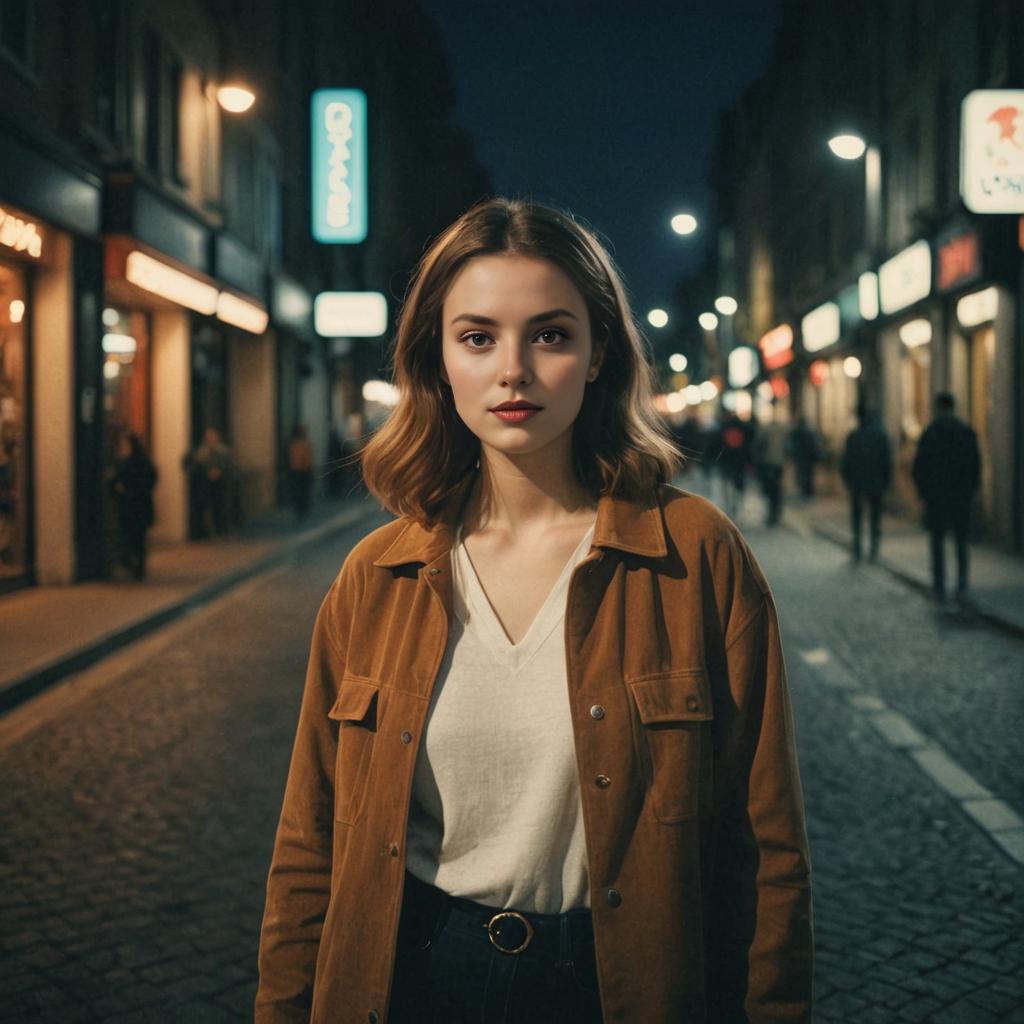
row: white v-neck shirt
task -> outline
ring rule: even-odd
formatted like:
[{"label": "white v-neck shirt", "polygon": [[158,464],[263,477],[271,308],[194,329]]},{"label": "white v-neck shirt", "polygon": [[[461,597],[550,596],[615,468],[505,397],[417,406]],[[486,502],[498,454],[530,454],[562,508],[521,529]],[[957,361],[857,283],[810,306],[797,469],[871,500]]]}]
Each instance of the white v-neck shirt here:
[{"label": "white v-neck shirt", "polygon": [[454,615],[430,707],[415,769],[409,819],[406,865],[411,874],[451,894],[484,904],[542,913],[559,913],[589,905],[586,848],[566,671],[564,620],[571,573],[589,551],[594,531],[593,524],[572,553],[525,636],[513,646],[486,597],[458,529],[452,551]]}]

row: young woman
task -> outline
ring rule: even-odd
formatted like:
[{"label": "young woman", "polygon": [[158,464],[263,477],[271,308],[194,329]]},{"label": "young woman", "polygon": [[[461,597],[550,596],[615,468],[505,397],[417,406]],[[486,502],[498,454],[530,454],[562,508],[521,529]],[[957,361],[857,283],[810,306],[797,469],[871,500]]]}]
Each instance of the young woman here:
[{"label": "young woman", "polygon": [[669,486],[679,460],[652,407],[652,380],[619,277],[599,241],[570,217],[536,204],[496,199],[472,208],[436,241],[419,266],[400,320],[393,357],[400,403],[363,452],[367,486],[398,519],[365,537],[350,553],[317,619],[295,746],[270,873],[261,941],[256,1021],[392,1022],[807,1021],[810,1015],[811,939],[808,856],[788,694],[776,616],[768,584],[735,527],[708,502]]}]

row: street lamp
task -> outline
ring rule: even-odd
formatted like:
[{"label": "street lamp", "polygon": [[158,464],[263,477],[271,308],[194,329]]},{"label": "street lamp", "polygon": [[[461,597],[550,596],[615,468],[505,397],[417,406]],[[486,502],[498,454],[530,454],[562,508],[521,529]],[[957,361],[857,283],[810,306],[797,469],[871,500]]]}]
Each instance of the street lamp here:
[{"label": "street lamp", "polygon": [[673,353],[668,360],[670,369],[674,372],[681,373],[685,371],[688,364],[686,356],[680,353]]},{"label": "street lamp", "polygon": [[724,316],[731,316],[735,314],[738,308],[738,303],[733,297],[724,295],[716,298],[714,304],[717,311]]},{"label": "street lamp", "polygon": [[834,136],[828,140],[828,145],[833,154],[842,159],[852,161],[864,156],[865,160],[865,245],[870,260],[874,258],[879,247],[881,230],[881,159],[878,147],[868,142],[858,134],[846,132]]},{"label": "street lamp", "polygon": [[247,87],[238,83],[222,85],[217,91],[217,101],[223,109],[231,113],[244,113],[252,107],[255,101],[255,94]]},{"label": "street lamp", "polygon": [[648,322],[653,326],[657,328],[661,328],[667,325],[669,319],[668,314],[662,309],[656,308],[649,311],[647,315]]},{"label": "street lamp", "polygon": [[719,321],[718,317],[713,312],[704,312],[698,317],[698,321],[701,327],[707,331],[712,331],[717,328]]},{"label": "street lamp", "polygon": [[686,236],[692,234],[697,230],[698,224],[697,220],[692,214],[686,213],[679,213],[672,217],[670,223],[674,232],[682,236]]}]

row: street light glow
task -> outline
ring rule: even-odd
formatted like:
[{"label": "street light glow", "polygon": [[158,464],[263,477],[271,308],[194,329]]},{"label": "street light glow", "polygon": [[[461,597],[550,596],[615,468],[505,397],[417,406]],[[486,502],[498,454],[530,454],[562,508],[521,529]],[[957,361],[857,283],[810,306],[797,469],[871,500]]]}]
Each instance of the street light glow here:
[{"label": "street light glow", "polygon": [[716,298],[714,304],[717,311],[722,314],[728,316],[735,314],[738,308],[738,304],[735,299],[730,296],[723,295]]},{"label": "street light glow", "polygon": [[709,331],[716,329],[719,322],[718,318],[713,312],[703,312],[698,318],[698,322],[703,329]]},{"label": "street light glow", "polygon": [[854,356],[849,356],[844,359],[843,365],[843,369],[846,376],[852,379],[856,379],[860,377],[862,372],[862,365],[860,360]]},{"label": "street light glow", "polygon": [[217,91],[217,98],[220,105],[224,110],[233,113],[243,113],[249,110],[254,104],[255,96],[251,90],[241,85],[222,85]]},{"label": "street light glow", "polygon": [[855,160],[860,158],[866,150],[866,141],[860,136],[849,132],[832,137],[828,142],[829,147],[835,156],[845,160]]},{"label": "street light glow", "polygon": [[671,370],[678,373],[684,372],[688,364],[688,361],[685,355],[679,353],[675,353],[670,356],[668,361]]},{"label": "street light glow", "polygon": [[673,216],[670,222],[673,231],[682,236],[690,235],[696,231],[699,224],[693,215],[686,213],[681,213]]},{"label": "street light glow", "polygon": [[663,309],[655,308],[650,311],[647,315],[648,322],[653,326],[657,328],[661,328],[667,325],[669,319],[667,314]]}]

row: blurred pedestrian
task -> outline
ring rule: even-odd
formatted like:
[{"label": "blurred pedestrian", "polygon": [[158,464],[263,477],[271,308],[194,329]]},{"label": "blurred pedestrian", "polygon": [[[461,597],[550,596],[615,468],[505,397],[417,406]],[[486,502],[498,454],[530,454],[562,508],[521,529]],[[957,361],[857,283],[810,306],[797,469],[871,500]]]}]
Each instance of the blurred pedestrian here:
[{"label": "blurred pedestrian", "polygon": [[442,235],[422,259],[399,321],[393,359],[399,402],[363,451],[366,486],[397,519],[369,533],[352,549],[319,612],[268,883],[260,946],[256,1023],[316,1019],[422,1024],[474,1021],[809,1021],[813,942],[808,852],[781,638],[770,588],[738,529],[710,502],[669,485],[680,461],[654,405],[653,381],[621,281],[599,241],[569,216],[529,202],[482,202]]},{"label": "blurred pedestrian", "polygon": [[892,470],[891,445],[888,437],[872,409],[863,404],[858,410],[859,425],[847,437],[840,467],[841,475],[850,493],[852,545],[853,562],[860,562],[862,551],[862,521],[863,505],[867,505],[869,517],[869,560],[877,560],[880,547],[883,496],[890,483]]},{"label": "blurred pedestrian", "polygon": [[782,483],[786,455],[788,434],[781,420],[777,400],[773,400],[769,421],[760,426],[753,442],[753,453],[754,463],[767,505],[766,518],[766,525],[770,527],[778,524],[781,517],[783,500]]},{"label": "blurred pedestrian", "polygon": [[734,412],[728,412],[723,420],[718,437],[718,445],[719,453],[718,464],[724,491],[724,509],[731,519],[737,520],[745,491],[747,474],[752,461],[751,426]]},{"label": "blurred pedestrian", "polygon": [[121,436],[109,485],[114,500],[117,517],[120,561],[135,578],[141,580],[146,576],[146,534],[154,519],[153,491],[159,476],[138,435],[129,432]]},{"label": "blurred pedestrian", "polygon": [[820,458],[820,448],[816,435],[809,427],[805,417],[801,415],[790,433],[788,440],[788,451],[792,460],[799,494],[806,501],[814,496],[814,473],[815,467]]},{"label": "blurred pedestrian", "polygon": [[980,483],[980,459],[976,433],[973,429],[954,415],[955,399],[949,392],[941,392],[934,397],[934,419],[920,437],[912,468],[912,475],[925,509],[925,524],[930,534],[933,588],[936,599],[946,601],[944,544],[945,534],[952,532],[955,542],[958,570],[957,599],[961,599],[967,591],[969,565],[968,534],[971,504]]},{"label": "blurred pedestrian", "polygon": [[289,490],[296,518],[301,521],[309,515],[313,479],[314,457],[313,448],[304,425],[296,424],[292,430],[287,451]]},{"label": "blurred pedestrian", "polygon": [[688,415],[682,422],[674,427],[673,432],[685,460],[683,464],[683,473],[688,472],[697,464],[702,463],[704,458],[704,444],[705,434],[696,415]]},{"label": "blurred pedestrian", "polygon": [[333,426],[329,431],[327,445],[327,460],[325,478],[326,491],[329,498],[339,498],[344,492],[345,473],[343,460],[345,455],[344,443],[337,427]]},{"label": "blurred pedestrian", "polygon": [[227,506],[233,468],[233,459],[230,449],[223,441],[217,428],[208,427],[204,432],[202,443],[188,456],[186,461],[192,483],[197,492],[198,536],[225,536],[228,531]]}]

